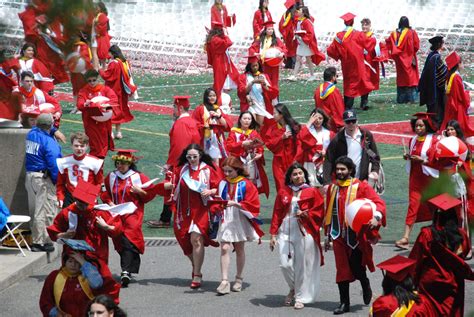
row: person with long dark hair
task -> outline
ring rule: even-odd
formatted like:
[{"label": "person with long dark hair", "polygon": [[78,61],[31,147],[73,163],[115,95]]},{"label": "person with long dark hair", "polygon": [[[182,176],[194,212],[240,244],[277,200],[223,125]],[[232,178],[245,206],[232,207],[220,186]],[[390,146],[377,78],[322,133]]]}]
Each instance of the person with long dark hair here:
[{"label": "person with long dark hair", "polygon": [[52,96],[54,95],[54,86],[52,74],[50,70],[38,59],[36,57],[36,46],[31,43],[25,43],[22,47],[20,53],[20,58],[19,56],[18,61],[20,68],[19,73],[26,71],[32,72],[34,76],[34,85],[39,89]]},{"label": "person with long dark hair", "polygon": [[397,103],[413,103],[416,101],[417,93],[417,88],[419,80],[418,61],[416,55],[420,47],[420,42],[417,34],[415,30],[411,28],[409,20],[406,16],[402,16],[399,21],[398,28],[391,33],[390,37],[386,39],[386,43],[390,58],[395,62],[397,78],[396,76],[397,90]]},{"label": "person with long dark hair", "polygon": [[279,103],[274,107],[273,120],[270,122],[266,123],[261,132],[264,141],[266,146],[273,154],[272,168],[276,189],[277,191],[285,186],[284,180],[284,176],[289,166],[293,163],[297,148],[297,137],[301,128],[299,124],[292,116],[287,107],[283,104]]},{"label": "person with long dark hair", "polygon": [[300,5],[297,8],[295,12],[295,28],[294,32],[297,44],[296,51],[296,62],[293,74],[289,79],[294,81],[299,72],[304,60],[309,70],[310,74],[308,81],[312,81],[316,80],[314,73],[314,68],[313,64],[318,65],[327,58],[325,54],[319,51],[314,28],[314,18],[311,17],[308,7]]},{"label": "person with long dark hair", "polygon": [[106,60],[110,58],[109,51],[111,38],[108,32],[110,30],[108,14],[108,11],[105,5],[101,0],[95,5],[96,15],[93,21],[91,37],[91,45],[93,60],[94,69],[99,70],[99,65],[105,65]]},{"label": "person with long dark hair", "polygon": [[205,45],[205,50],[207,54],[207,63],[212,66],[213,72],[213,87],[217,95],[217,99],[220,105],[220,97],[223,90],[228,90],[237,88],[237,85],[239,74],[238,70],[230,58],[227,50],[233,45],[233,43],[230,38],[225,34],[222,23],[218,22],[212,22],[212,27],[206,38]]},{"label": "person with long dark hair", "polygon": [[453,119],[457,120],[464,133],[465,137],[469,137],[474,136],[474,127],[470,125],[468,111],[473,93],[465,90],[463,80],[460,73],[464,70],[463,60],[455,51],[448,55],[445,60],[448,68],[446,94],[447,97],[443,123],[441,123],[440,130],[444,130],[447,126],[447,122]]},{"label": "person with long dark hair", "polygon": [[409,148],[403,157],[407,162],[406,168],[409,175],[409,186],[408,190],[409,196],[409,203],[405,223],[405,227],[404,236],[399,240],[395,242],[395,246],[402,249],[408,249],[409,245],[409,236],[413,227],[414,223],[430,220],[431,214],[426,203],[422,202],[422,193],[434,178],[439,177],[439,171],[427,165],[433,158],[436,144],[438,140],[435,135],[436,128],[429,113],[416,113],[415,118],[410,121],[413,130],[417,135],[412,138],[409,145]]},{"label": "person with long dark hair", "polygon": [[205,153],[209,155],[214,161],[218,163],[220,159],[224,159],[228,155],[225,146],[225,136],[224,132],[229,132],[233,124],[231,118],[227,115],[223,113],[218,104],[218,97],[216,91],[212,88],[208,88],[204,91],[203,98],[203,103],[195,108],[191,117],[197,121],[201,128],[200,135],[201,133],[201,145]]},{"label": "person with long dark hair", "polygon": [[100,75],[105,81],[105,85],[111,88],[116,94],[118,98],[119,107],[114,108],[114,114],[112,118],[112,124],[115,124],[116,132],[115,137],[118,139],[122,139],[121,124],[130,122],[135,118],[130,111],[128,103],[129,97],[135,95],[137,92],[137,88],[134,83],[130,65],[120,49],[117,45],[112,45],[109,50],[109,51],[113,58],[107,66],[104,63],[104,67],[99,71]]},{"label": "person with long dark hair", "polygon": [[273,20],[270,12],[268,7],[269,5],[269,0],[259,0],[259,6],[257,10],[254,14],[253,21],[252,26],[253,24],[253,35],[255,40],[259,40],[261,38],[261,34],[264,28],[264,26],[265,22]]},{"label": "person with long dark hair", "polygon": [[263,141],[257,130],[258,125],[253,116],[249,111],[243,111],[239,116],[237,123],[237,127],[233,127],[230,132],[226,141],[226,147],[228,150],[230,155],[240,158],[244,163],[248,173],[248,177],[257,188],[259,193],[264,193],[268,199],[269,191],[269,187],[268,178],[266,174],[264,166],[265,164]]},{"label": "person with long dark hair", "polygon": [[297,138],[297,151],[294,159],[305,167],[309,174],[309,178],[311,186],[321,186],[322,178],[322,169],[326,150],[331,140],[334,136],[334,133],[327,128],[328,118],[325,112],[321,108],[316,108],[311,112],[309,120],[307,124],[302,126],[301,130]]},{"label": "person with long dark hair", "polygon": [[[156,195],[156,193],[147,189],[151,186],[142,187],[150,180],[147,176],[137,170],[136,163],[139,158],[134,155],[137,151],[132,149],[116,149],[117,154],[112,156],[116,170],[108,174],[104,180],[105,190],[101,194],[101,200],[111,206],[132,203],[136,206],[136,210],[126,210],[123,214],[119,214],[122,222],[123,230],[120,236],[113,238],[114,245],[121,258],[121,279],[122,287],[127,287],[132,278],[132,274],[138,274],[141,262],[140,255],[144,253],[145,249],[145,243],[142,228],[144,213],[144,205],[153,199]],[[171,185],[167,183],[166,189],[171,189]]]},{"label": "person with long dark hair", "polygon": [[294,304],[295,309],[303,309],[305,304],[314,303],[320,291],[320,266],[324,264],[319,233],[322,223],[324,208],[324,200],[319,191],[309,185],[308,173],[303,166],[298,163],[291,164],[285,174],[285,186],[279,190],[275,201],[270,230],[271,237],[270,242],[270,248],[272,252],[278,243],[281,269],[290,290],[284,301],[285,307]]},{"label": "person with long dark hair", "polygon": [[192,265],[192,281],[190,287],[194,289],[200,288],[202,281],[202,274],[201,269],[203,264],[205,252],[205,247],[210,245],[216,247],[220,244],[210,239],[208,234],[210,226],[209,206],[208,202],[211,196],[216,195],[219,178],[216,172],[212,158],[202,150],[198,144],[190,144],[182,153],[179,159],[177,168],[175,172],[176,178],[173,184],[177,184],[173,194],[174,208],[174,231],[176,238],[184,253],[190,260]]},{"label": "person with long dark hair", "polygon": [[258,57],[254,53],[252,49],[250,49],[251,53],[248,57],[248,62],[244,73],[239,76],[238,95],[241,102],[241,111],[247,111],[251,112],[259,126],[262,126],[265,118],[270,119],[272,118],[273,108],[272,102],[278,95],[278,90],[270,80],[269,76],[263,72],[262,66],[259,61]]},{"label": "person with long dark hair", "polygon": [[444,41],[443,36],[435,36],[429,39],[429,43],[431,44],[430,51],[426,59],[419,81],[418,88],[420,95],[420,106],[426,105],[428,113],[436,113],[434,120],[438,126],[443,122],[445,109],[446,79],[448,71],[447,67],[442,58],[440,53],[444,48]]},{"label": "person with long dark hair", "polygon": [[418,288],[420,293],[428,297],[436,309],[438,316],[464,316],[465,279],[474,280],[474,273],[465,260],[470,248],[468,237],[464,229],[459,228],[457,211],[462,201],[445,193],[428,200],[434,214],[432,225],[423,227],[408,257],[415,260],[416,264],[414,276],[415,284]]},{"label": "person with long dark hair", "polygon": [[248,175],[242,162],[238,157],[229,156],[222,163],[222,168],[225,178],[219,182],[217,196],[226,201],[226,205],[218,211],[222,215],[217,235],[217,239],[221,245],[221,283],[217,289],[218,294],[222,295],[230,293],[229,273],[230,255],[233,247],[236,253],[236,272],[235,281],[232,286],[232,291],[239,292],[242,290],[243,278],[243,273],[245,262],[245,242],[259,241],[264,233],[260,228],[258,216],[260,212],[260,203],[257,189],[250,180],[246,178]]},{"label": "person with long dark hair", "polygon": [[109,296],[101,294],[92,299],[89,304],[85,317],[101,316],[102,317],[127,317],[126,312],[121,309]]},{"label": "person with long dark hair", "polygon": [[382,283],[383,295],[379,296],[373,303],[369,313],[369,317],[389,317],[398,314],[404,314],[404,316],[437,316],[436,311],[427,297],[417,292],[413,279],[413,272],[416,265],[416,261],[399,255],[397,255],[377,265],[377,267],[385,272]]}]

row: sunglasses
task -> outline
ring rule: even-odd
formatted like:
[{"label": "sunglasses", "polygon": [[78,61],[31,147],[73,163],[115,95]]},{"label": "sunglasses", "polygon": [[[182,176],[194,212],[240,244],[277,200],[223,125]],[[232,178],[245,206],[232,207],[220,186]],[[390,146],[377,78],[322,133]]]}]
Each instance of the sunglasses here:
[{"label": "sunglasses", "polygon": [[356,124],[357,120],[346,120],[345,123],[348,124]]},{"label": "sunglasses", "polygon": [[199,157],[199,155],[187,155],[186,158],[189,159],[198,159]]}]

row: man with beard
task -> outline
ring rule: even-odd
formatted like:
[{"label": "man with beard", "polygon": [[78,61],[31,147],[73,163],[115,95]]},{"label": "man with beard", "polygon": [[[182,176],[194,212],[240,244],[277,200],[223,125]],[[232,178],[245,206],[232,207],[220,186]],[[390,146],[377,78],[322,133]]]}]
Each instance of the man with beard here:
[{"label": "man with beard", "polygon": [[[378,232],[380,225],[386,226],[385,203],[367,183],[355,178],[355,165],[351,159],[346,156],[342,156],[335,161],[336,181],[329,186],[326,199],[326,209],[324,223],[326,236],[325,243],[326,252],[330,246],[329,242],[332,241],[336,265],[336,281],[338,285],[340,297],[340,306],[333,311],[337,315],[350,311],[349,284],[358,278],[362,287],[364,304],[369,304],[372,297],[372,292],[366,272],[367,267],[372,273],[375,269],[372,257],[372,245],[380,239]],[[354,232],[344,221],[347,206],[354,200],[366,198],[372,201],[377,207],[371,220],[363,226],[359,233]]]},{"label": "man with beard", "polygon": [[344,127],[343,117],[343,113],[345,109],[344,102],[341,94],[336,85],[337,83],[337,72],[335,67],[329,67],[324,70],[323,77],[324,81],[314,92],[315,108],[320,108],[326,113],[329,118],[329,127],[331,131],[336,132]]},{"label": "man with beard", "polygon": [[[189,113],[190,105],[190,96],[174,96],[174,108],[173,116],[175,121],[169,133],[170,143],[168,159],[164,167],[164,172],[172,172],[173,168],[177,166],[180,155],[187,146],[194,143],[199,144],[201,143],[201,137],[199,131],[198,122],[191,117]],[[165,200],[162,212],[159,220],[150,220],[146,223],[151,227],[156,228],[166,228],[170,226],[171,216],[171,211]]]}]

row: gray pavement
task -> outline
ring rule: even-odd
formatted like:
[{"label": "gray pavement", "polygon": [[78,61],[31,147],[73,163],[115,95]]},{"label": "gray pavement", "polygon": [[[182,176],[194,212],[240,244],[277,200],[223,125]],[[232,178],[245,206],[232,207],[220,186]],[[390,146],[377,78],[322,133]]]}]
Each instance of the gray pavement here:
[{"label": "gray pavement", "polygon": [[[201,290],[190,290],[191,267],[188,259],[184,257],[180,248],[172,242],[166,245],[147,247],[146,252],[142,259],[142,271],[128,289],[122,289],[120,296],[122,306],[130,316],[225,316],[284,316],[293,315],[332,316],[333,309],[338,305],[339,299],[335,278],[334,257],[332,251],[325,253],[325,264],[321,269],[321,293],[316,303],[306,306],[302,311],[296,311],[291,307],[282,306],[288,288],[279,269],[277,251],[270,253],[267,241],[258,246],[255,242],[247,245],[247,261],[244,277],[244,290],[240,293],[233,293],[223,296],[217,296],[215,290],[220,283],[219,248],[207,248],[203,271],[203,285]],[[60,266],[59,258],[44,266],[43,260],[37,263],[34,273],[0,292],[1,316],[39,316],[38,301],[43,282],[48,273]],[[367,316],[369,307],[363,304],[360,284],[356,282],[351,284],[351,312],[347,316]],[[375,262],[377,263],[396,254],[392,246],[375,246]],[[382,273],[378,270],[369,275],[375,296],[381,294]],[[466,316],[469,308],[474,310],[474,284],[467,281],[466,290]],[[119,258],[111,246],[110,266],[115,275],[120,274]],[[235,258],[233,254],[230,277],[235,274]],[[0,249],[0,265],[3,266],[3,255]],[[469,262],[474,268],[474,261]],[[399,254],[406,255],[406,251]]]}]

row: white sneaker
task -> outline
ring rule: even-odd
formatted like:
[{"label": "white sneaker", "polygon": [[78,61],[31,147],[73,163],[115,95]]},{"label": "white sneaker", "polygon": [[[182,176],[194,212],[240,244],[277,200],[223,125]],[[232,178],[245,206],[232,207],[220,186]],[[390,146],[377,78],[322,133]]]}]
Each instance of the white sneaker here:
[{"label": "white sneaker", "polygon": [[297,81],[297,80],[296,76],[292,75],[286,79],[289,81]]}]

